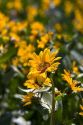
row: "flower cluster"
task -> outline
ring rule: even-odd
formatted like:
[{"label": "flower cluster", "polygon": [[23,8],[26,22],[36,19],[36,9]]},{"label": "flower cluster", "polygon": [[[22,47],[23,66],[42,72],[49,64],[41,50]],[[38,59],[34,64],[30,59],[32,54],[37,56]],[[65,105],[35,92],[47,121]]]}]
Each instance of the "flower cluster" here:
[{"label": "flower cluster", "polygon": [[[73,119],[73,115],[78,121],[78,114],[80,118],[80,120],[83,115],[82,97],[83,87],[82,82],[83,84],[83,25],[83,0],[0,0],[0,86],[1,84],[0,90],[0,100],[2,105],[5,100],[5,105],[8,98],[8,104],[12,102],[11,100],[19,95],[20,90],[22,94],[20,96],[22,101],[21,101],[24,106],[31,105],[35,104],[34,100],[37,100],[38,104],[41,105],[49,111],[53,116],[53,112],[56,110],[55,114],[56,116],[56,122],[58,118],[60,114],[60,120],[63,116],[63,120],[59,121],[62,123],[55,122],[58,124],[73,124],[74,120]],[[74,111],[72,116],[72,120],[70,122],[70,112]],[[76,102],[76,104],[73,103],[74,99]],[[20,89],[19,91],[18,86],[21,86]],[[3,113],[3,107],[1,113]],[[2,97],[5,99],[1,99]],[[40,123],[43,124],[45,123]]]},{"label": "flower cluster", "polygon": [[62,74],[63,78],[68,84],[73,92],[78,92],[83,91],[83,88],[79,86],[79,82],[75,80],[72,80],[70,72],[68,72],[65,70],[64,69],[64,74]]},{"label": "flower cluster", "polygon": [[40,89],[43,87],[51,87],[52,85],[51,80],[47,74],[50,73],[55,72],[57,69],[60,63],[59,62],[59,61],[61,57],[56,57],[58,53],[58,51],[52,52],[51,53],[50,49],[46,48],[45,50],[40,52],[38,56],[36,53],[33,53],[32,58],[33,59],[29,60],[30,71],[27,76],[28,80],[24,83],[24,87],[25,86],[29,89],[35,89],[33,90]]}]

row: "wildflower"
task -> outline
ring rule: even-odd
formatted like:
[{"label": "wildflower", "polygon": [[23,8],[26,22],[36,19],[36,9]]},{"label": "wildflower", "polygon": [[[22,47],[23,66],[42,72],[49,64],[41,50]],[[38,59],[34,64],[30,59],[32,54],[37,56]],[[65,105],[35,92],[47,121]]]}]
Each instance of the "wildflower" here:
[{"label": "wildflower", "polygon": [[31,25],[31,32],[33,35],[37,35],[39,32],[40,34],[43,33],[45,31],[44,26],[42,23],[38,22],[33,22]]},{"label": "wildflower", "polygon": [[15,0],[7,3],[7,8],[9,9],[13,9],[13,8],[19,11],[22,9],[22,5],[21,0]]},{"label": "wildflower", "polygon": [[19,60],[16,56],[16,58],[12,59],[12,63],[14,66],[18,66],[19,64]]},{"label": "wildflower", "polygon": [[34,41],[36,37],[37,36],[31,35],[28,37],[31,42],[35,42]]},{"label": "wildflower", "polygon": [[48,33],[42,36],[41,37],[39,41],[38,39],[38,48],[44,48],[47,43],[51,40],[53,33],[54,32],[48,32]]},{"label": "wildflower", "polygon": [[28,79],[29,78],[24,84],[24,86],[27,86],[27,88],[36,89],[38,89],[44,86],[51,86],[51,82],[50,78],[47,77],[45,73],[38,74],[40,73],[36,72],[32,73],[34,72],[31,73],[31,71],[28,75]]},{"label": "wildflower", "polygon": [[27,8],[27,13],[28,13],[27,15],[28,21],[31,21],[29,22],[33,21],[38,12],[38,11],[37,7],[29,5]]},{"label": "wildflower", "polygon": [[9,20],[9,18],[2,13],[0,11],[0,32],[2,32],[6,27]]},{"label": "wildflower", "polygon": [[56,41],[54,45],[54,49],[59,49],[60,48],[62,44],[58,41]]},{"label": "wildflower", "polygon": [[77,30],[83,33],[83,18],[82,14],[79,10],[79,9],[76,8],[75,10],[75,14],[74,25]]},{"label": "wildflower", "polygon": [[30,44],[23,47],[23,46],[20,47],[17,54],[21,63],[26,66],[27,64],[28,66],[28,60],[32,58],[32,54],[34,51],[34,46]]},{"label": "wildflower", "polygon": [[10,35],[11,40],[15,40],[16,42],[20,41],[20,37],[15,33],[14,32],[10,32],[9,37]]},{"label": "wildflower", "polygon": [[53,0],[53,2],[55,6],[59,6],[61,4],[61,0]]},{"label": "wildflower", "polygon": [[79,70],[77,66],[75,61],[73,61],[72,68],[72,69],[75,74],[79,74]]},{"label": "wildflower", "polygon": [[23,66],[27,66],[30,64],[28,63],[29,59],[33,58],[32,57],[32,53],[33,53],[35,49],[33,45],[32,44],[28,44],[28,46],[26,41],[21,41],[21,44],[19,41],[15,43],[15,47],[18,47],[17,56],[18,57],[13,60],[13,64],[18,65],[18,64],[22,64]]},{"label": "wildflower", "polygon": [[45,11],[49,9],[50,7],[50,0],[42,0],[42,5],[41,3],[42,7],[42,10]]},{"label": "wildflower", "polygon": [[58,54],[58,50],[54,52],[52,52],[51,54],[50,49],[46,48],[43,52],[42,50],[39,55],[38,55],[34,53],[33,56],[32,60],[29,61],[31,67],[31,71],[35,72],[33,71],[35,70],[41,73],[45,72],[49,72],[56,71],[58,67],[59,64],[61,64],[57,61],[61,59],[61,57],[56,57],[56,58],[54,57]]},{"label": "wildflower", "polygon": [[73,8],[73,4],[68,0],[69,1],[66,1],[64,6],[66,7],[64,7],[66,15],[68,15],[72,12]]},{"label": "wildflower", "polygon": [[56,31],[60,33],[62,32],[62,27],[60,23],[56,23],[54,26]]},{"label": "wildflower", "polygon": [[83,109],[83,105],[80,105],[80,109],[82,110],[79,114],[79,115],[83,116]]},{"label": "wildflower", "polygon": [[78,81],[72,79],[71,76],[70,72],[69,72],[65,70],[64,69],[64,74],[62,74],[63,79],[67,82],[72,90],[72,91],[77,92],[83,91],[83,87],[82,89],[78,84],[79,84]]},{"label": "wildflower", "polygon": [[28,95],[23,95],[22,98],[22,102],[26,103],[23,105],[25,106],[31,104],[31,101],[34,95],[34,93],[30,93],[32,92],[28,93],[26,94]]}]

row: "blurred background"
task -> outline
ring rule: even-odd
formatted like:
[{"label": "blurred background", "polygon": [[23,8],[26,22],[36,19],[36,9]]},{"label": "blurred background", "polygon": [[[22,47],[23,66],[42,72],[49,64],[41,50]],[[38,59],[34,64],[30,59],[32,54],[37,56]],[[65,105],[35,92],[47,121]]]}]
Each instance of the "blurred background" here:
[{"label": "blurred background", "polygon": [[[56,81],[56,87],[61,91],[63,91],[65,87],[65,82],[63,82],[61,78],[61,74],[64,68],[65,68],[73,72],[73,77],[83,83],[83,0],[0,0],[0,125],[49,125],[50,121],[49,113],[46,108],[41,106],[38,100],[33,100],[32,104],[24,107],[22,101],[21,103],[20,95],[24,93],[18,88],[24,88],[23,84],[27,78],[27,74],[29,70],[29,66],[26,63],[26,58],[30,59],[32,52],[40,53],[38,52],[43,49],[47,47],[57,49],[61,49],[59,54],[62,58],[61,65],[58,72],[55,77]],[[79,115],[80,109],[80,104],[82,104],[82,94],[81,92],[77,94],[72,94],[68,93],[68,95],[63,98],[58,98],[58,104],[55,116],[56,122],[55,120],[56,125],[83,125],[83,117]],[[44,33],[48,33],[49,32],[53,32],[53,39],[51,36],[50,42],[42,43],[40,36]],[[35,31],[36,28],[40,34]],[[37,40],[41,40],[38,44]],[[46,97],[48,100],[50,98]]]}]

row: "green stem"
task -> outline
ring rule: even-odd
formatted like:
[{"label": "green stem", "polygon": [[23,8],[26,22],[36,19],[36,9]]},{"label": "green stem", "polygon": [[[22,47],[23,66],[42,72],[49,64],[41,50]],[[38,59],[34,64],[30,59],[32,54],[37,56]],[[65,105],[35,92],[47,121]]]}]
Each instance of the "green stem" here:
[{"label": "green stem", "polygon": [[55,125],[55,99],[54,98],[55,94],[54,83],[52,78],[54,77],[51,77],[52,83],[52,107],[51,116],[50,125]]}]

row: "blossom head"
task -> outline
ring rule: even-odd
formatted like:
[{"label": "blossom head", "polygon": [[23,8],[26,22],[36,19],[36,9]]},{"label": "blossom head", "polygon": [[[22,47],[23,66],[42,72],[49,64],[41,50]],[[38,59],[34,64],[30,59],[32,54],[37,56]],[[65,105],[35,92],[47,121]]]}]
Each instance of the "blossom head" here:
[{"label": "blossom head", "polygon": [[31,61],[30,59],[31,70],[34,70],[32,71],[36,70],[40,72],[40,73],[47,72],[51,72],[57,70],[58,66],[60,63],[57,61],[60,60],[61,57],[56,57],[55,59],[56,54],[57,56],[58,51],[53,52],[51,53],[50,49],[46,48],[43,52],[42,50],[39,55],[38,55],[34,53],[33,55],[33,59]]}]

